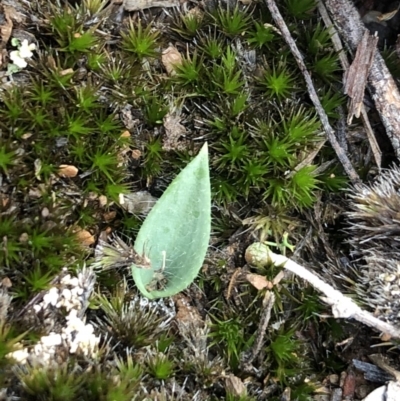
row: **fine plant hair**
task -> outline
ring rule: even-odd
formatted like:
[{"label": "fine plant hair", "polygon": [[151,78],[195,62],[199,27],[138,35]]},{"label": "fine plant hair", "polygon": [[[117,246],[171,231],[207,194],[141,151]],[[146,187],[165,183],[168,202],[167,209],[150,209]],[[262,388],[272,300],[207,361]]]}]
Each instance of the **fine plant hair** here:
[{"label": "fine plant hair", "polygon": [[383,172],[374,183],[352,188],[349,194],[349,200],[350,210],[346,213],[348,221],[349,242],[351,247],[351,254],[354,260],[355,282],[355,289],[357,296],[361,303],[372,310],[382,319],[388,322],[399,324],[400,319],[399,274],[398,270],[400,245],[399,239],[398,214],[400,210],[399,192],[400,188],[400,170],[398,166],[394,166]]}]

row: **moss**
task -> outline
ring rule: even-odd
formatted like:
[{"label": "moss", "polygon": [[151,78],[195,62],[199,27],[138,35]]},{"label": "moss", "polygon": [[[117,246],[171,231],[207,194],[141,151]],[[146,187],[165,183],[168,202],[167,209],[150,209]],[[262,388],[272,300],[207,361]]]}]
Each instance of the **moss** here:
[{"label": "moss", "polygon": [[[14,308],[22,308],[35,296],[40,297],[64,267],[74,269],[89,262],[94,249],[81,247],[75,233],[78,226],[96,237],[100,231],[118,229],[133,238],[143,219],[119,208],[121,194],[145,188],[159,195],[205,139],[209,142],[214,206],[215,243],[221,248],[245,222],[258,237],[280,243],[284,237],[291,243],[304,234],[304,215],[320,197],[322,192],[340,190],[345,184],[337,165],[321,173],[317,167],[333,157],[330,152],[322,152],[306,165],[301,165],[321,142],[321,127],[313,111],[295,62],[286,45],[270,24],[271,18],[264,5],[209,8],[199,14],[179,13],[162,21],[144,11],[140,17],[115,25],[109,13],[102,14],[107,2],[86,0],[75,5],[42,1],[29,5],[41,28],[37,36],[40,49],[27,70],[20,73],[23,83],[2,92],[0,96],[0,171],[5,179],[1,210],[0,239],[1,243],[0,266],[13,283]],[[234,302],[225,298],[233,267],[241,266],[240,248],[249,238],[241,235],[242,242],[233,256],[213,254],[210,270],[203,272],[200,283],[208,299],[197,293],[191,297],[202,301],[204,314],[213,316],[211,324],[203,329],[177,330],[156,307],[139,305],[132,283],[120,285],[127,271],[101,272],[98,277],[99,296],[91,300],[88,317],[104,340],[98,360],[89,362],[77,355],[58,369],[28,369],[19,371],[16,379],[8,368],[7,376],[18,381],[18,394],[27,399],[112,399],[174,397],[175,382],[184,387],[188,398],[200,391],[202,399],[211,399],[217,392],[224,370],[242,375],[240,359],[251,348],[262,307],[262,296],[242,280],[237,283]],[[327,33],[317,21],[314,1],[287,1],[284,5],[285,15],[315,77],[323,105],[333,123],[338,117],[336,108],[344,102],[332,83],[339,78],[337,56],[332,51]],[[282,390],[287,383],[300,394],[304,384],[294,376],[312,363],[304,353],[305,347],[286,322],[279,331],[269,330],[263,352],[266,362],[256,361],[256,369],[272,371]],[[272,317],[276,321],[281,319],[284,309],[291,311],[290,319],[317,322],[313,293],[307,298],[294,290],[291,282],[285,282]],[[169,133],[164,125],[171,112],[171,104],[181,104],[182,146],[168,151],[163,144]],[[170,77],[161,62],[161,52],[171,37],[178,38],[183,59]],[[60,174],[60,165],[76,166],[77,175],[69,177]],[[279,270],[275,266],[259,272],[271,280]],[[7,332],[1,358],[14,347]],[[29,30],[36,32],[36,23],[28,22]]]}]

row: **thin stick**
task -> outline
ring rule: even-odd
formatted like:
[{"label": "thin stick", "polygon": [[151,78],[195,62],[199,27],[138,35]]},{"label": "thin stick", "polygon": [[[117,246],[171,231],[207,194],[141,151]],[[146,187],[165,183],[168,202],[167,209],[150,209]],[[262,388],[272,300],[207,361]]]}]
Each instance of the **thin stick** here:
[{"label": "thin stick", "polygon": [[345,152],[340,146],[335,136],[334,130],[330,125],[326,114],[319,99],[312,82],[310,74],[307,70],[302,56],[289,32],[288,28],[279,11],[274,0],[265,0],[266,3],[276,23],[296,60],[297,64],[305,79],[308,91],[311,99],[315,107],[323,126],[327,136],[340,161],[352,182],[356,184],[360,183],[360,179],[353,167],[348,157]]},{"label": "thin stick", "polygon": [[316,289],[320,291],[326,296],[321,298],[332,307],[332,311],[335,318],[352,318],[362,323],[388,334],[393,338],[400,339],[400,329],[375,317],[355,304],[353,300],[323,281],[313,273],[302,266],[282,255],[274,254],[264,243],[254,243],[247,248],[246,253],[246,262],[253,264],[265,264],[271,262],[288,270],[310,283]]},{"label": "thin stick", "polygon": [[[369,76],[368,80],[369,84],[368,87],[375,105],[377,111],[386,130],[386,133],[391,142],[397,158],[400,160],[400,92],[394,79],[390,73],[380,53],[376,52]],[[325,4],[332,17],[335,24],[343,39],[350,48],[355,51],[366,29],[356,8],[353,1],[347,0],[325,0]]]},{"label": "thin stick", "polygon": [[[335,50],[338,54],[342,67],[346,75],[346,73],[350,66],[349,62],[343,48],[341,40],[339,35],[329,16],[325,6],[321,0],[318,0],[318,9],[321,16],[323,20],[325,25],[329,31],[331,35],[331,39],[334,46]],[[366,131],[367,135],[375,161],[380,171],[381,165],[382,155],[378,144],[372,129],[365,106],[364,104],[361,104],[361,116],[364,127]]]},{"label": "thin stick", "polygon": [[263,311],[260,317],[260,321],[258,327],[256,335],[256,339],[254,344],[250,352],[245,354],[241,356],[241,364],[243,368],[247,371],[251,371],[251,365],[254,360],[259,354],[261,350],[264,343],[265,334],[270,320],[272,308],[275,302],[275,297],[274,293],[270,291],[266,291],[263,301]]}]

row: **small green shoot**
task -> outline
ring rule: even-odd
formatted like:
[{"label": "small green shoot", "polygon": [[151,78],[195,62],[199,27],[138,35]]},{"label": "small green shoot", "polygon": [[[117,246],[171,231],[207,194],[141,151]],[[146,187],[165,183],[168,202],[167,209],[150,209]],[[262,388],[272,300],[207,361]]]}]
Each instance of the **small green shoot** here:
[{"label": "small green shoot", "polygon": [[320,78],[326,83],[330,83],[333,81],[337,81],[340,79],[340,75],[336,74],[340,69],[339,61],[338,57],[335,53],[331,53],[326,55],[321,58],[316,58],[313,63],[312,68],[316,75]]},{"label": "small green shoot", "polygon": [[69,114],[65,116],[66,123],[68,127],[68,134],[78,140],[80,139],[82,135],[86,135],[91,133],[93,129],[92,127],[88,126],[88,121],[87,116],[77,112]]},{"label": "small green shoot", "polygon": [[210,31],[209,35],[205,35],[201,37],[201,42],[200,48],[211,60],[215,60],[219,59],[222,55],[223,54],[224,44],[222,39],[218,37],[217,37],[215,33],[212,37]]},{"label": "small green shoot", "polygon": [[134,22],[131,20],[129,24],[128,32],[121,32],[122,41],[121,45],[123,50],[127,52],[132,53],[137,56],[139,60],[141,60],[147,57],[154,57],[157,55],[156,48],[158,47],[159,33],[157,30],[153,30],[151,23],[144,29],[140,20],[135,27]]},{"label": "small green shoot", "polygon": [[32,87],[30,95],[31,100],[40,103],[42,107],[46,107],[47,105],[54,104],[56,97],[55,98],[56,94],[55,91],[50,88],[41,81],[36,80],[32,80]]},{"label": "small green shoot", "polygon": [[285,332],[284,329],[280,329],[278,333],[269,346],[271,360],[273,360],[273,370],[277,376],[278,380],[283,383],[287,383],[290,376],[295,376],[301,362],[299,354],[302,345],[300,341],[294,338],[295,336],[295,327]]},{"label": "small green shoot", "polygon": [[199,83],[203,68],[203,59],[199,58],[197,52],[194,52],[191,58],[189,55],[183,59],[181,64],[177,64],[174,66],[176,74],[174,80],[184,87],[189,86],[195,88]]},{"label": "small green shoot", "polygon": [[7,120],[10,124],[14,125],[22,116],[25,112],[25,109],[23,105],[23,99],[24,97],[20,88],[12,88],[5,92],[2,97],[2,102],[5,106],[0,107],[0,118],[1,116],[0,122]]},{"label": "small green shoot", "polygon": [[174,363],[168,359],[168,356],[160,353],[156,354],[158,355],[148,357],[147,366],[149,374],[155,378],[160,380],[164,380],[169,378],[173,375],[174,371]]},{"label": "small green shoot", "polygon": [[333,90],[330,88],[326,91],[324,91],[320,98],[321,103],[325,111],[329,118],[339,118],[339,115],[337,111],[338,107],[345,105],[346,97],[339,91]]},{"label": "small green shoot", "polygon": [[301,295],[301,299],[297,300],[299,305],[296,309],[300,314],[300,318],[303,323],[307,322],[310,320],[318,321],[320,316],[323,312],[326,309],[321,301],[320,296],[312,287],[308,287],[302,291]]},{"label": "small green shoot", "polygon": [[230,112],[232,117],[237,117],[247,109],[249,96],[246,92],[242,92],[238,94],[237,95],[229,105]]},{"label": "small green shoot", "polygon": [[273,69],[264,73],[264,77],[258,81],[262,87],[263,87],[268,95],[275,97],[279,100],[289,97],[291,92],[294,88],[295,81],[293,76],[286,68],[282,68],[278,69],[274,68]]},{"label": "small green shoot", "polygon": [[270,170],[266,163],[260,160],[247,159],[249,160],[244,161],[241,167],[242,176],[238,180],[239,187],[242,186],[243,193],[246,198],[249,194],[251,188],[259,188],[261,182],[263,182],[263,179]]},{"label": "small green shoot", "polygon": [[279,168],[287,168],[292,165],[295,159],[294,150],[294,146],[285,138],[280,139],[273,135],[270,136],[263,141],[268,153],[268,163],[275,166],[279,166]]},{"label": "small green shoot", "polygon": [[126,361],[124,361],[116,356],[116,366],[121,376],[130,381],[137,381],[138,385],[143,374],[143,370],[142,366],[134,361],[131,354],[130,356],[127,350]]},{"label": "small green shoot", "polygon": [[91,115],[93,110],[101,106],[98,101],[98,88],[88,85],[84,87],[75,87],[75,102],[78,108]]},{"label": "small green shoot", "polygon": [[96,72],[100,71],[103,65],[107,62],[107,58],[106,54],[102,53],[100,53],[90,52],[87,56],[87,64],[89,69]]},{"label": "small green shoot", "polygon": [[190,39],[196,36],[196,35],[201,28],[203,24],[203,16],[199,14],[193,13],[189,13],[187,14],[180,14],[178,18],[179,18],[175,23],[175,28],[172,28],[172,30],[178,33],[182,37],[186,39]]},{"label": "small green shoot", "polygon": [[250,154],[246,143],[248,139],[246,132],[240,131],[238,127],[233,127],[232,132],[228,136],[227,140],[221,141],[221,147],[216,148],[222,154],[216,161],[219,169],[229,169],[235,166],[239,168],[239,163],[241,163],[245,160],[249,158]]},{"label": "small green shoot", "polygon": [[161,164],[163,160],[163,154],[162,143],[160,138],[153,138],[155,139],[150,139],[147,143],[145,147],[144,158],[143,169],[142,173],[146,176],[153,176],[158,174],[161,169]]},{"label": "small green shoot", "polygon": [[80,390],[83,385],[85,379],[85,375],[70,371],[67,367],[58,367],[56,368],[36,368],[20,369],[17,371],[17,375],[23,386],[26,393],[38,399],[57,401],[72,401],[77,399]]},{"label": "small green shoot", "polygon": [[294,17],[298,19],[308,19],[312,17],[313,12],[316,7],[316,0],[286,0],[285,3],[286,3],[286,7],[289,13]]},{"label": "small green shoot", "polygon": [[128,77],[130,68],[125,62],[119,59],[113,58],[109,58],[107,63],[104,63],[101,67],[101,71],[104,75],[104,77],[112,82],[117,82],[122,80]]},{"label": "small green shoot", "polygon": [[72,53],[78,52],[85,53],[90,52],[94,48],[98,41],[97,38],[92,31],[85,31],[87,32],[79,33],[77,32],[73,34],[66,48],[62,49]]},{"label": "small green shoot", "polygon": [[289,235],[286,231],[282,237],[282,241],[278,243],[277,242],[265,241],[264,244],[275,247],[279,250],[282,255],[286,256],[286,252],[287,248],[290,252],[294,252],[295,246],[289,243],[288,239]]},{"label": "small green shoot", "polygon": [[314,173],[315,166],[311,165],[310,166],[306,166],[297,171],[292,177],[289,184],[291,193],[293,194],[295,201],[299,208],[308,207],[312,206],[316,199],[315,192],[318,187],[319,182]]},{"label": "small green shoot", "polygon": [[247,30],[250,24],[251,19],[251,15],[245,11],[240,10],[239,6],[232,9],[229,7],[226,9],[219,8],[216,13],[212,14],[212,17],[214,21],[222,30],[228,37],[233,37],[237,36],[241,34]]},{"label": "small green shoot", "polygon": [[[0,323],[0,368],[3,370],[10,362],[10,356],[9,354],[21,348],[21,346],[19,343],[25,336],[27,333],[20,334],[18,335],[13,327],[2,320]],[[3,377],[0,377],[0,384],[4,385],[3,381]]]},{"label": "small green shoot", "polygon": [[151,97],[146,99],[145,109],[144,112],[145,118],[147,123],[151,126],[161,125],[163,123],[163,119],[167,114],[169,110],[168,106],[165,103],[164,98],[156,96]]},{"label": "small green shoot", "polygon": [[92,166],[90,167],[95,173],[99,173],[109,180],[110,183],[114,183],[113,175],[118,165],[118,159],[115,153],[109,152],[105,149],[99,148],[95,152],[91,157],[92,162]]},{"label": "small green shoot", "polygon": [[338,192],[344,189],[348,186],[348,177],[344,175],[336,168],[324,172],[323,174],[318,176],[318,180],[321,182],[321,186],[325,187],[329,191],[334,192]]},{"label": "small green shoot", "polygon": [[230,95],[236,95],[240,93],[240,91],[244,84],[244,81],[241,80],[241,74],[240,70],[235,73],[229,73],[224,67],[220,66],[216,66],[212,69],[213,74],[212,78],[217,87],[219,87],[225,94]]},{"label": "small green shoot", "polygon": [[228,74],[232,74],[237,67],[237,55],[235,51],[229,46],[226,50],[225,54],[222,55],[221,61],[221,65],[225,70]]},{"label": "small green shoot", "polygon": [[0,147],[0,172],[4,172],[7,176],[8,173],[8,169],[15,164],[16,160],[16,156],[15,151],[10,150],[6,149],[8,148],[4,145]]},{"label": "small green shoot", "polygon": [[331,46],[331,34],[328,29],[326,29],[320,22],[316,26],[312,26],[312,29],[308,28],[305,32],[306,41],[308,48],[309,53],[315,56],[319,53],[324,51],[327,47]]},{"label": "small green shoot", "polygon": [[72,54],[80,52],[81,53],[88,53],[97,45],[98,39],[94,33],[94,30],[84,30],[82,22],[79,19],[78,13],[69,6],[64,7],[62,11],[56,8],[56,6],[50,6],[53,10],[49,20],[50,25],[55,35],[55,38],[59,45],[61,51],[67,52]]},{"label": "small green shoot", "polygon": [[239,317],[219,319],[216,317],[211,315],[212,320],[211,329],[209,336],[211,339],[211,345],[216,345],[221,348],[225,357],[231,368],[236,369],[238,365],[241,353],[247,349],[251,344],[254,339],[251,335],[246,341],[244,333],[244,326]]},{"label": "small green shoot", "polygon": [[126,347],[133,347],[138,348],[150,345],[164,332],[169,328],[163,324],[164,318],[158,316],[157,311],[151,306],[147,308],[143,307],[137,302],[130,304],[124,303],[123,296],[116,290],[110,297],[99,295],[96,300],[104,314],[102,321],[101,327],[115,339]]},{"label": "small green shoot", "polygon": [[274,41],[275,37],[271,24],[264,24],[256,22],[254,23],[255,31],[249,31],[248,42],[250,45],[260,49],[273,41]]},{"label": "small green shoot", "polygon": [[296,110],[292,112],[288,119],[282,117],[282,122],[279,127],[281,128],[286,135],[287,141],[291,144],[296,144],[296,146],[302,145],[306,145],[317,140],[320,127],[320,123],[318,119],[314,116],[305,111],[305,110],[302,106]]},{"label": "small green shoot", "polygon": [[36,266],[26,277],[25,275],[25,280],[28,285],[29,285],[29,289],[30,293],[34,293],[34,294],[40,291],[48,289],[49,286],[51,282],[53,275],[50,270],[49,272],[44,273],[41,268],[37,267]]}]

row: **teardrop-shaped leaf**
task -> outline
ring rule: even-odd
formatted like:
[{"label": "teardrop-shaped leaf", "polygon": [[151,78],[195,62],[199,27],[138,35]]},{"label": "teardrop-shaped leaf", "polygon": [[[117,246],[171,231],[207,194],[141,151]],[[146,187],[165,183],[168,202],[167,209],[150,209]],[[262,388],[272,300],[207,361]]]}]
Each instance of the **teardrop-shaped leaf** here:
[{"label": "teardrop-shaped leaf", "polygon": [[196,277],[203,263],[208,246],[211,228],[211,196],[207,144],[205,144],[199,153],[179,174],[172,182],[155,205],[145,220],[138,234],[135,244],[135,250],[140,253],[144,253],[151,260],[151,269],[146,269],[132,265],[132,272],[135,283],[142,294],[151,299],[172,296],[188,287]]}]

